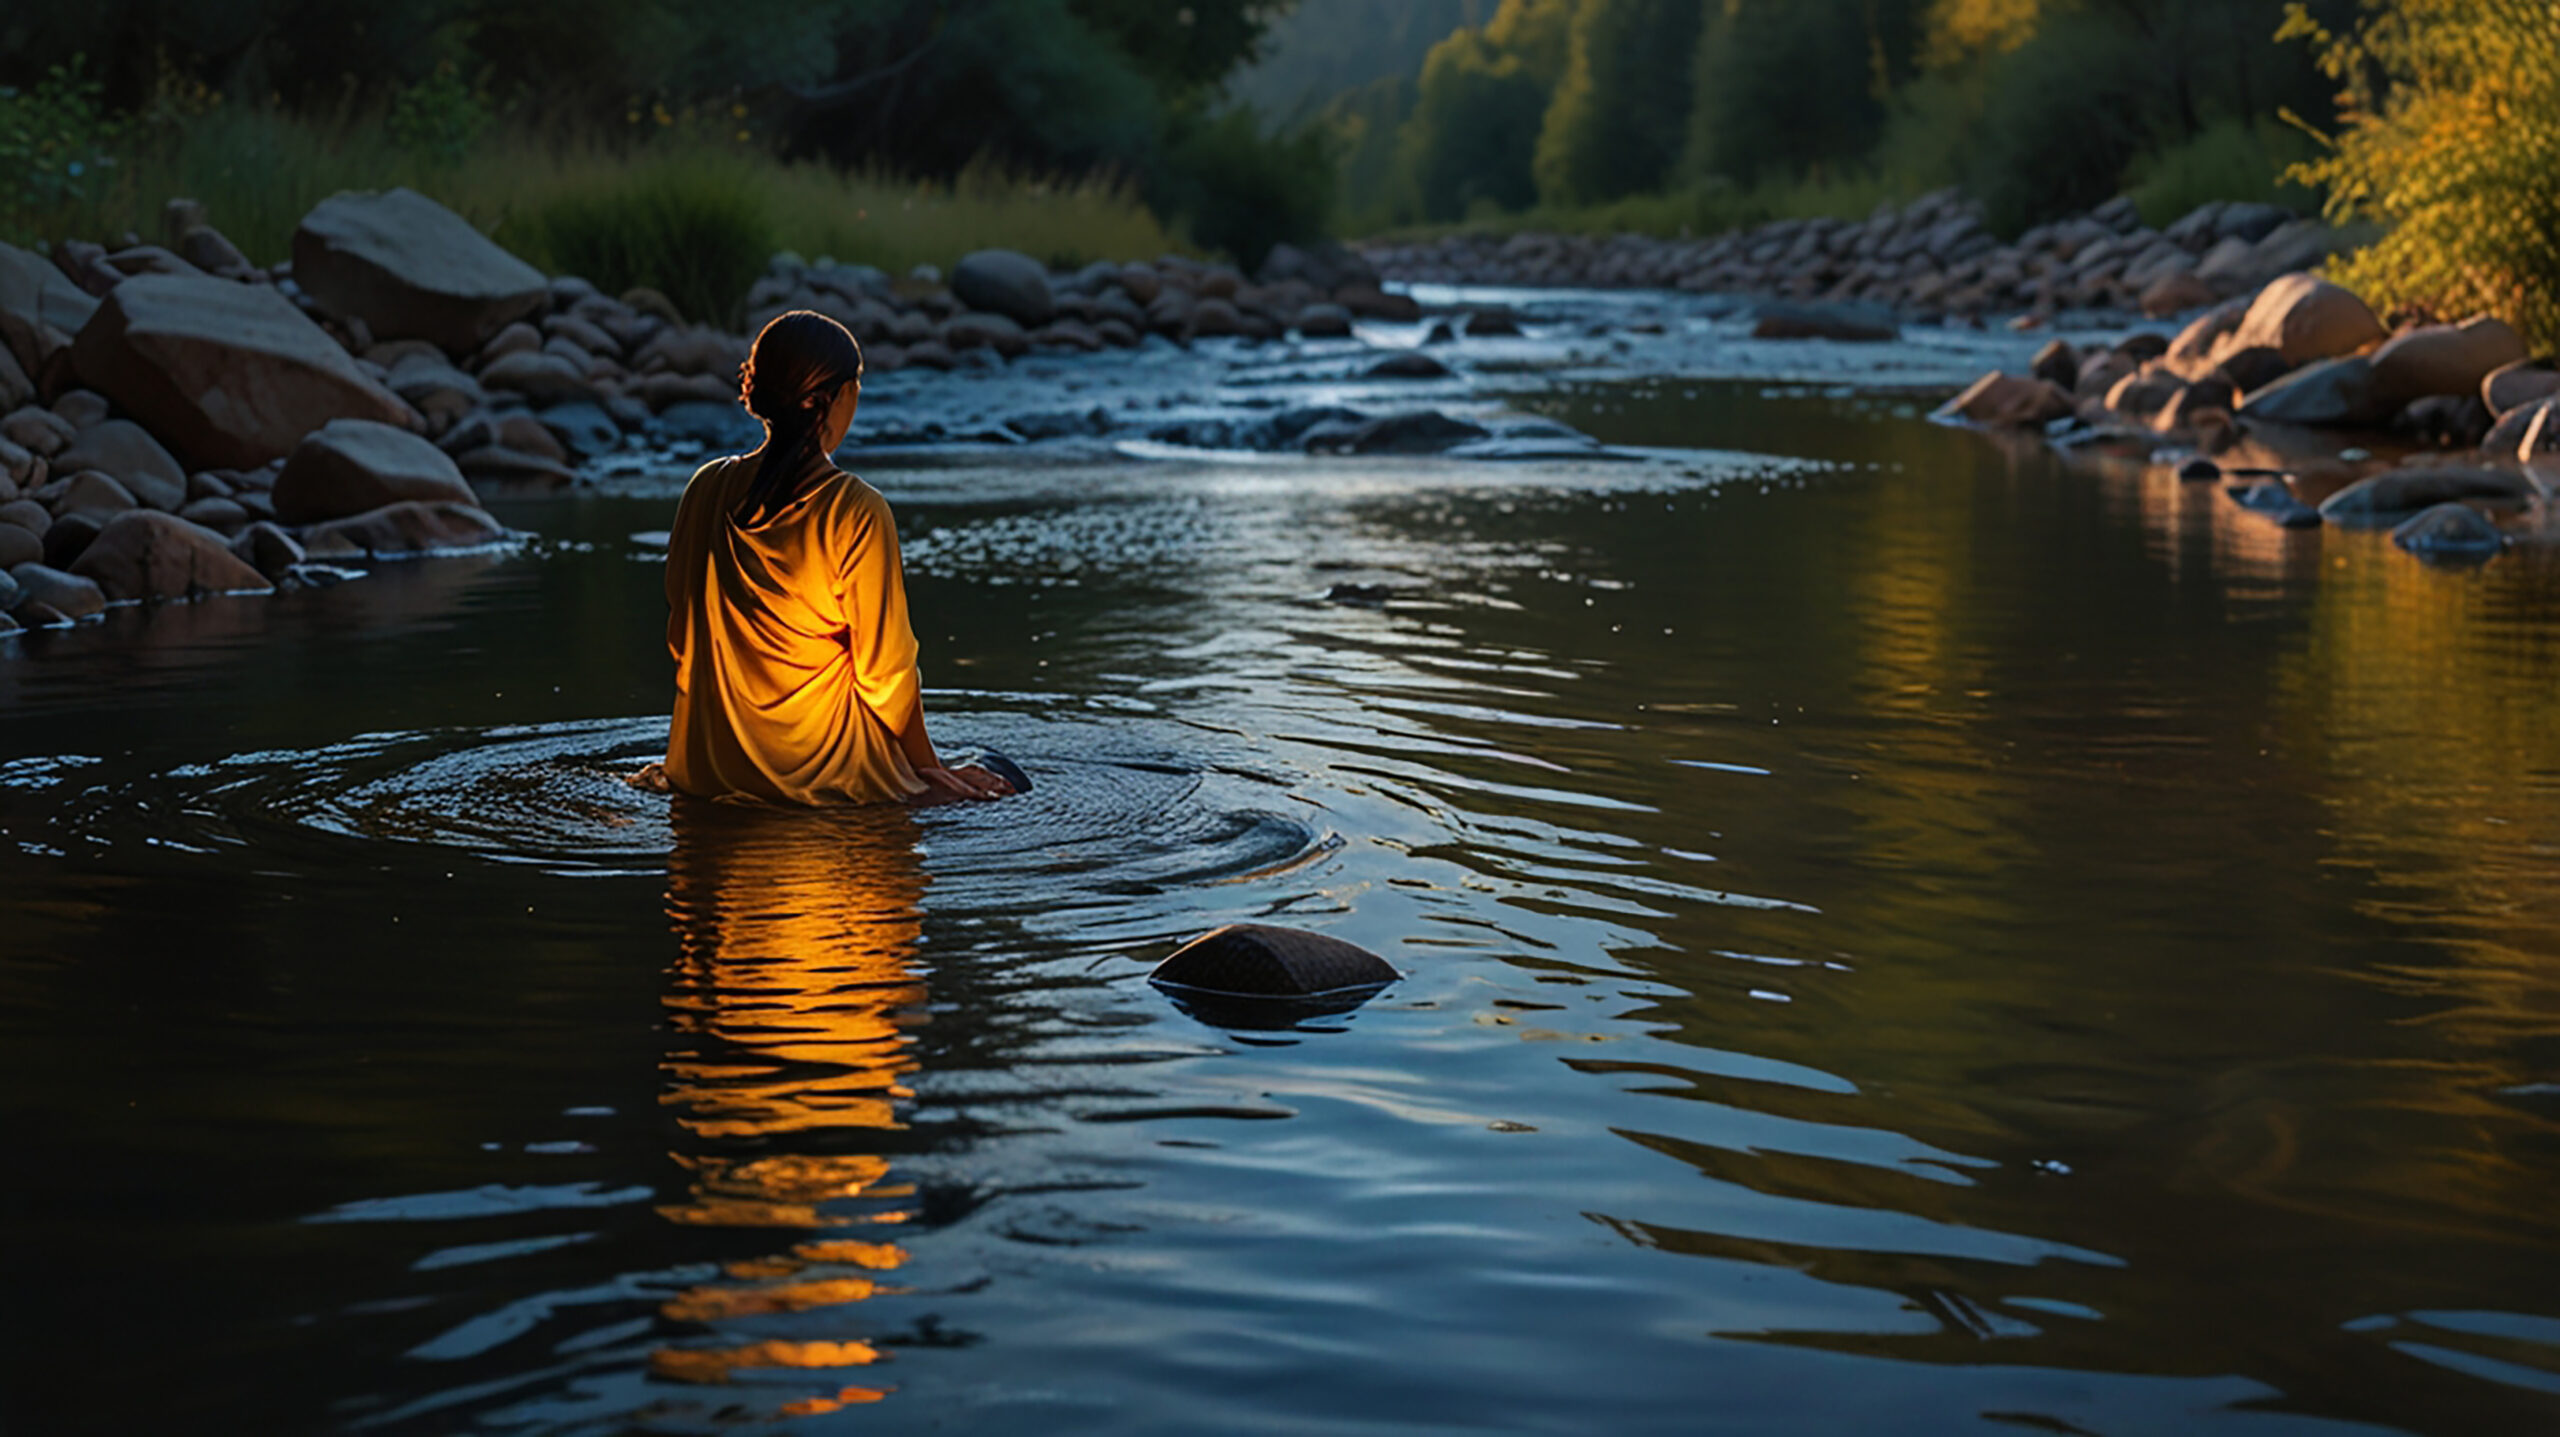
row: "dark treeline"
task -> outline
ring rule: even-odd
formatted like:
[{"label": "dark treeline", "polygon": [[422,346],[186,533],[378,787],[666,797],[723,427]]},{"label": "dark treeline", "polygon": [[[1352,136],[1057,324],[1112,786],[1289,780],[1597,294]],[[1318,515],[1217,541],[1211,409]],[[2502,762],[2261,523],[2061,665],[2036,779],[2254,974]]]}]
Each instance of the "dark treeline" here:
[{"label": "dark treeline", "polygon": [[[1483,26],[1460,29],[1432,49],[1415,77],[1380,80],[1335,100],[1329,118],[1344,144],[1347,209],[1367,225],[1443,222],[1529,208],[1572,209],[1647,195],[1690,196],[1700,225],[1742,218],[1751,207],[1899,197],[1954,184],[1980,197],[1996,226],[2013,229],[2132,190],[2165,208],[2214,197],[2269,198],[2286,163],[2304,157],[2310,142],[2277,118],[2287,111],[2326,124],[2333,90],[2308,46],[2276,38],[2288,10],[2282,0],[1502,0]],[[2353,17],[2357,0],[2311,0],[2310,14],[2335,25]]]},{"label": "dark treeline", "polygon": [[1329,158],[1309,137],[1270,136],[1254,114],[1219,107],[1221,82],[1254,57],[1286,4],[1259,0],[391,0],[97,0],[95,4],[10,6],[0,20],[0,84],[35,84],[55,67],[82,63],[112,110],[137,113],[177,86],[309,114],[361,114],[439,85],[466,103],[576,139],[616,136],[632,118],[673,110],[735,113],[786,160],[815,158],[907,175],[947,178],[976,163],[1028,174],[1114,173],[1133,179],[1160,212],[1186,217],[1201,244],[1247,253],[1322,228],[1332,188]]}]

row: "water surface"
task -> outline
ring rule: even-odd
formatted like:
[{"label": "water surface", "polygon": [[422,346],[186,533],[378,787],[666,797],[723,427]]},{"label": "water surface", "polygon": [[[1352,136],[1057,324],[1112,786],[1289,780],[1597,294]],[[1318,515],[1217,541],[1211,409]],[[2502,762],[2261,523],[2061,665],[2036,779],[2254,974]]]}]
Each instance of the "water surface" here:
[{"label": "water surface", "polygon": [[[665,484],[504,507],[522,552],[391,566],[340,591],[137,611],[0,656],[0,1087],[22,1155],[5,1190],[8,1429],[325,1432],[1727,1432],[2466,1433],[2554,1431],[2560,1391],[2560,562],[2528,549],[2469,572],[2423,568],[2373,534],[2285,534],[2164,473],[2089,474],[1921,421],[1911,401],[1799,380],[1564,380],[1512,401],[1669,462],[961,460],[872,473],[899,509],[938,737],[1005,748],[1040,780],[1029,798],[961,811],[780,816],[667,804],[617,781],[662,744],[668,696],[656,551]],[[1146,987],[1146,969],[1184,937],[1228,920],[1299,924],[1373,947],[1407,976],[1357,1013],[1264,1032],[1209,1026]]]}]

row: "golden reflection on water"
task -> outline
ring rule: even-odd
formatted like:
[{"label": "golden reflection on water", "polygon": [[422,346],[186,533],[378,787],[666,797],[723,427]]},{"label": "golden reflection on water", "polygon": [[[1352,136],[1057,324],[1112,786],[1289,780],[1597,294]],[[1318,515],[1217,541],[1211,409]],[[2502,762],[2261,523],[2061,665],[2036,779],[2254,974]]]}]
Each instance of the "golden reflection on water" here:
[{"label": "golden reflection on water", "polygon": [[903,811],[792,812],[680,802],[666,903],[678,950],[664,997],[672,1042],[663,1097],[689,1144],[669,1156],[690,1175],[685,1200],[658,1209],[670,1223],[813,1235],[772,1254],[726,1263],[721,1276],[664,1302],[666,1320],[713,1329],[710,1343],[660,1348],[650,1361],[654,1377],[689,1384],[735,1384],[760,1371],[798,1385],[802,1373],[829,1373],[820,1392],[795,1385],[774,1416],[810,1416],[887,1395],[885,1386],[843,1384],[843,1371],[880,1362],[879,1348],[846,1331],[849,1309],[882,1291],[907,1254],[891,1242],[814,1235],[859,1224],[899,1223],[910,1189],[893,1182],[880,1135],[902,1127],[895,1107],[916,1064],[905,1028],[919,1019],[927,991],[913,968],[926,882],[912,821]]}]

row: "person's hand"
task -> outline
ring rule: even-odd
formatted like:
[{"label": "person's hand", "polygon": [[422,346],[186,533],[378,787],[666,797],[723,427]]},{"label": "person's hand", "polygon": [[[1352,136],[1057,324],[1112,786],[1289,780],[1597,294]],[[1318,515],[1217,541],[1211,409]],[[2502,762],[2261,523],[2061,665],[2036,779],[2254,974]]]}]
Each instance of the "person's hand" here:
[{"label": "person's hand", "polygon": [[929,785],[927,797],[930,801],[969,800],[988,800],[1010,795],[1013,791],[1010,784],[1000,777],[977,765],[968,765],[956,768],[926,768],[917,770],[917,775]]}]

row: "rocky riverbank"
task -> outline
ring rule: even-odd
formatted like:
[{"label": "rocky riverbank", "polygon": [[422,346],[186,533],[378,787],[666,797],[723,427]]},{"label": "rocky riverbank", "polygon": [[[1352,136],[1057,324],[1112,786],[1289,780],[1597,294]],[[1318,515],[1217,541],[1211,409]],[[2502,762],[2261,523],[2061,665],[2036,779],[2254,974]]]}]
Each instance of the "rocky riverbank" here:
[{"label": "rocky riverbank", "polygon": [[[87,619],[107,607],[338,582],[367,561],[506,543],[510,535],[480,506],[481,490],[568,486],[592,460],[619,449],[753,443],[735,388],[750,336],[686,321],[663,296],[643,288],[608,296],[578,277],[545,277],[433,200],[399,190],[335,195],[298,226],[289,262],[255,267],[187,200],[170,203],[161,243],[63,241],[42,254],[0,245],[0,635]],[[780,254],[744,300],[751,330],[782,309],[808,307],[841,319],[864,343],[872,373],[993,366],[1029,354],[1069,355],[1214,338],[1349,337],[1355,319],[1416,320],[1421,310],[1347,250],[1279,250],[1255,277],[1173,255],[1053,276],[1022,254],[991,250],[966,257],[948,278],[927,269],[905,276]]]},{"label": "rocky riverbank", "polygon": [[[2425,558],[2468,561],[2490,558],[2513,541],[2545,537],[2560,465],[2560,370],[2530,356],[2517,331],[2495,316],[2387,327],[2362,297],[2313,274],[2295,271],[2198,314],[2172,337],[2145,332],[2081,349],[2056,339],[2036,354],[2024,373],[1990,372],[1948,402],[1941,416],[1996,428],[2036,430],[2069,450],[2108,449],[2170,459],[2183,481],[2221,482],[2239,507],[2288,528],[2391,527],[2396,544]],[[2378,450],[2403,450],[2397,461],[2374,457]]]},{"label": "rocky riverbank", "polygon": [[1425,242],[1363,245],[1360,254],[1391,281],[1554,288],[1651,288],[1881,306],[1915,320],[2074,313],[2168,316],[2200,308],[2320,262],[2352,241],[2325,224],[2267,204],[2208,203],[2159,231],[2146,227],[2131,199],[2120,197],[2086,214],[2038,226],[2006,243],[1987,230],[1978,206],[1950,189],[1899,207],[1881,206],[1865,220],[1788,219],[1704,238],[1669,239],[1639,234],[1457,234]]}]

